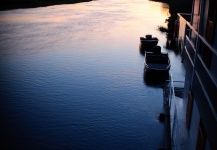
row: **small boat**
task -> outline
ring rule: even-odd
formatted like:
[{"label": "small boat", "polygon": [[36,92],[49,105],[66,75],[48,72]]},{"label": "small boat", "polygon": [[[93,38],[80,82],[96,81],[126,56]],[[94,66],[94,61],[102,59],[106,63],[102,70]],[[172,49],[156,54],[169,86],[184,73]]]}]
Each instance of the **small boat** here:
[{"label": "small boat", "polygon": [[144,63],[145,67],[145,71],[150,71],[165,72],[167,73],[170,69],[171,66],[169,58],[168,53],[163,53],[161,52],[161,48],[160,46],[156,46],[154,47],[152,52],[147,52],[146,50],[145,55],[145,59]]},{"label": "small boat", "polygon": [[157,45],[159,40],[157,39],[159,38],[153,37],[151,36],[153,35],[147,35],[144,37],[140,37],[140,50],[149,51],[150,51],[154,48],[153,47]]}]

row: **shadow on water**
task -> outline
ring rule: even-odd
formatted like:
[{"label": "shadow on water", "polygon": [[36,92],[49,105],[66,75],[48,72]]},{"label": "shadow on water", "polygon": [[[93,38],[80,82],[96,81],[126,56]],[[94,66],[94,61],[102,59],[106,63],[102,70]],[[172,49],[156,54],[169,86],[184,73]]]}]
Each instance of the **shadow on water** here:
[{"label": "shadow on water", "polygon": [[144,83],[145,85],[149,86],[158,87],[162,87],[169,78],[169,72],[163,72],[151,71],[147,71],[144,69],[143,77]]},{"label": "shadow on water", "polygon": [[[166,46],[165,48],[169,50],[173,50],[176,55],[180,54],[179,53],[179,45],[177,45],[178,31],[179,26],[177,18],[177,13],[191,13],[192,9],[192,4],[193,0],[176,0],[178,1],[172,0],[150,0],[152,1],[156,1],[166,3],[169,5],[169,10],[170,16],[164,21],[167,22],[167,28],[161,28],[160,26],[159,30],[162,32],[166,32],[167,33],[167,37]],[[189,19],[190,21],[190,18]]]},{"label": "shadow on water", "polygon": [[166,43],[166,47],[164,47],[168,50],[170,50],[174,51],[174,52],[177,56],[179,53],[179,51],[176,40],[174,39],[176,38],[167,37]]}]

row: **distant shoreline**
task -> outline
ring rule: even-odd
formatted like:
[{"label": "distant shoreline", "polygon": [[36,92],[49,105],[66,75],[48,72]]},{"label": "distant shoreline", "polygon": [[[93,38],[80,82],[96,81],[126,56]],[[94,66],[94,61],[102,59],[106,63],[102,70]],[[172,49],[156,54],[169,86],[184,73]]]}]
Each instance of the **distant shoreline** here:
[{"label": "distant shoreline", "polygon": [[55,5],[66,4],[70,4],[82,2],[88,2],[92,0],[19,0],[19,3],[18,1],[17,3],[18,0],[0,0],[0,11],[15,9],[24,8],[32,8],[43,7]]}]

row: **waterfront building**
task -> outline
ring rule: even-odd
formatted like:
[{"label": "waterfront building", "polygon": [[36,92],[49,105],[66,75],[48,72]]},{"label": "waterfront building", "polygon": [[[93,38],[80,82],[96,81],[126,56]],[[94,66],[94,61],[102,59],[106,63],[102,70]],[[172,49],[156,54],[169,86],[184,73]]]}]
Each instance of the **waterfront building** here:
[{"label": "waterfront building", "polygon": [[[193,0],[192,7],[192,14],[178,13],[179,34],[177,39],[182,58],[182,62],[184,65],[186,70],[184,90],[184,96],[183,100],[186,102],[185,117],[185,122],[188,140],[189,145],[191,145],[191,149],[204,150],[217,150],[217,82],[217,0]],[[176,129],[173,127],[172,131]]]}]

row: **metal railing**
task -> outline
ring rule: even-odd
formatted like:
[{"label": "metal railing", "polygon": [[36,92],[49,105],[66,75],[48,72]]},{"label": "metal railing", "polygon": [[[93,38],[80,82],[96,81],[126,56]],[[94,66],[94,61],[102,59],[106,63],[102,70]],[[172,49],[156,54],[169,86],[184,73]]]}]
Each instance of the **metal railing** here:
[{"label": "metal railing", "polygon": [[178,45],[181,51],[181,54],[183,49],[184,49],[185,37],[186,33],[187,35],[188,29],[186,29],[186,24],[187,22],[186,17],[184,19],[184,15],[185,16],[188,16],[188,19],[191,15],[192,14],[187,14],[181,13],[179,14],[178,12],[179,25],[178,40]]},{"label": "metal railing", "polygon": [[179,83],[183,84],[180,86],[176,86],[176,88],[184,88],[184,81],[173,81],[173,78],[171,72],[170,75],[170,80],[167,80],[166,85],[166,89],[164,89],[166,93],[166,98],[165,96],[166,102],[169,108],[170,120],[170,131],[171,143],[172,149],[178,150],[181,149],[181,141],[179,133],[178,113],[177,110],[176,101],[175,88],[174,83]]},{"label": "metal railing", "polygon": [[[192,78],[195,77],[200,81],[201,88],[209,104],[209,106],[216,120],[217,120],[217,113],[213,105],[213,101],[215,101],[212,97],[217,94],[212,92],[213,90],[217,89],[217,75],[212,73],[215,68],[211,68],[213,58],[217,58],[217,49],[212,46],[203,36],[199,34],[197,30],[187,21],[186,20],[183,15],[179,13],[178,16],[180,25],[179,26],[179,30],[180,32],[179,37],[179,41],[181,45],[181,52],[182,58],[185,53],[185,58],[182,59],[188,59],[193,68],[192,73]],[[207,58],[206,54],[208,53],[212,57],[208,58]],[[209,85],[206,84],[209,83]]]},{"label": "metal railing", "polygon": [[[194,33],[197,37],[196,36],[197,41],[199,40],[205,44],[211,51],[213,54],[217,56],[217,49],[216,49],[210,45],[208,41],[195,30],[191,24],[187,21],[186,20],[182,15],[183,15],[182,13],[178,13],[179,21],[179,38],[183,43],[181,44],[185,45],[185,40],[189,40],[189,41],[191,44],[194,43],[192,46],[192,48],[196,50],[197,49],[197,45],[196,45],[197,43],[193,42],[195,41],[192,41],[191,34]],[[187,15],[189,14],[184,14]]]}]

